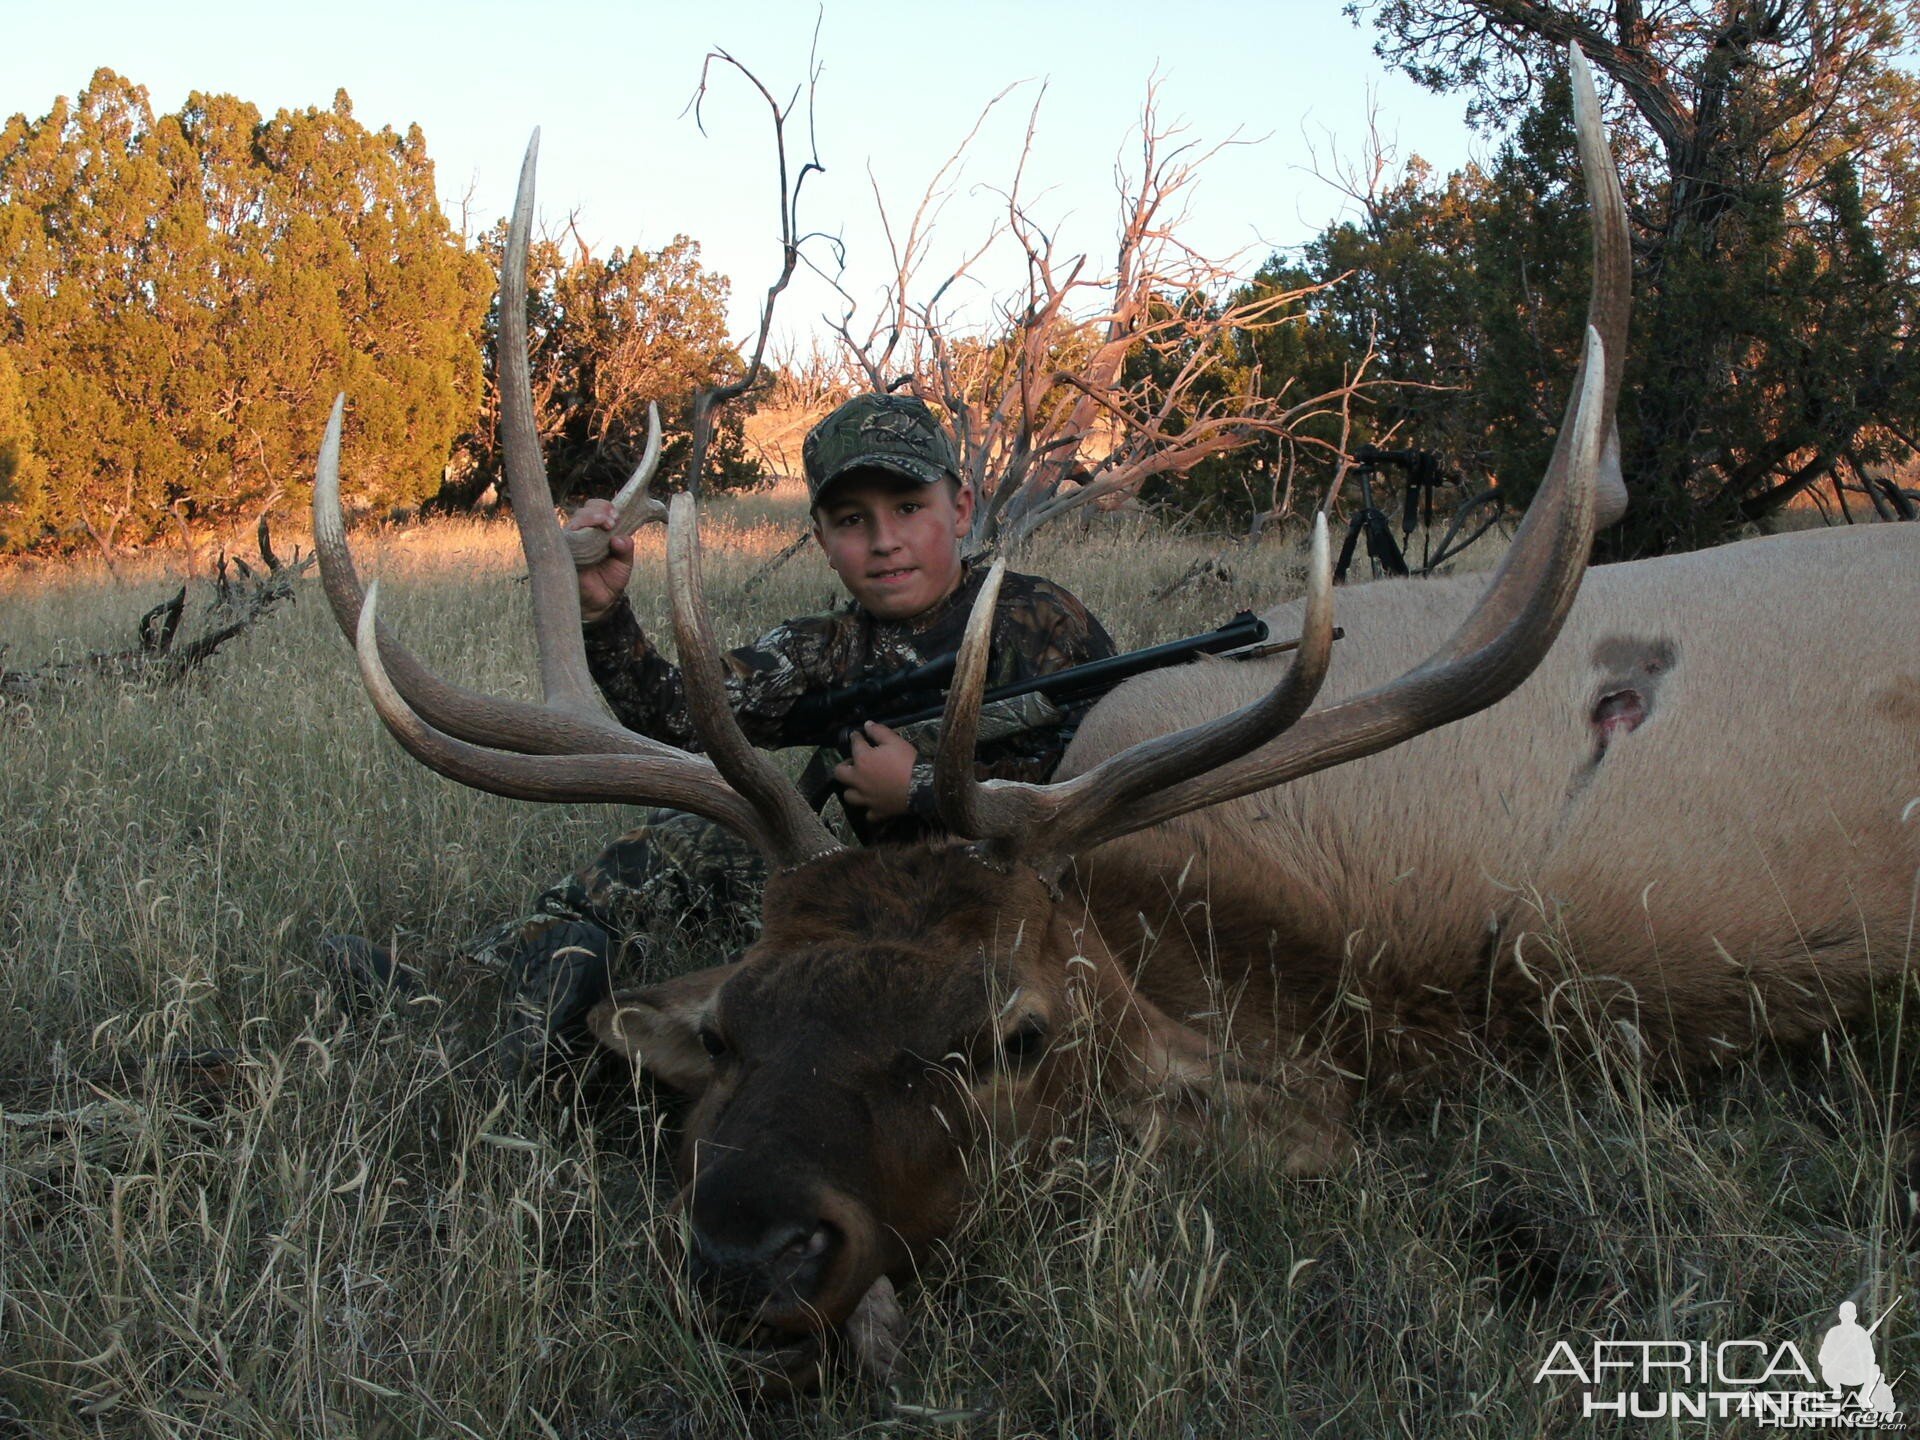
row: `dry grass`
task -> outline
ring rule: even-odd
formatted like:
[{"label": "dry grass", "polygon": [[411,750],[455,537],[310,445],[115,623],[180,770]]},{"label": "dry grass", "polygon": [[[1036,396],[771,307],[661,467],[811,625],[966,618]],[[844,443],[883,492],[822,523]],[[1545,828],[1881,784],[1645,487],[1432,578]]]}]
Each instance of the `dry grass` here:
[{"label": "dry grass", "polygon": [[[1815,1057],[1769,1057],[1679,1094],[1602,1060],[1481,1064],[1447,1094],[1363,1112],[1361,1159],[1340,1179],[1288,1183],[1247,1155],[1141,1154],[1100,1118],[1043,1162],[984,1164],[980,1209],[906,1302],[913,1327],[892,1395],[845,1381],[816,1403],[749,1413],[729,1391],[719,1358],[679,1321],[683,1299],[657,1255],[668,1194],[662,1101],[618,1083],[593,1098],[507,1097],[483,1057],[498,996],[451,957],[623,826],[617,811],[519,805],[464,791],[413,765],[379,731],[316,589],[172,693],[97,686],[0,713],[0,1280],[0,1436],[722,1436],[726,1435],[1417,1436],[1704,1433],[1637,1422],[1584,1424],[1564,1382],[1530,1383],[1557,1338],[1791,1339],[1810,1353],[1837,1300],[1906,1297],[1880,1336],[1902,1403],[1920,1405],[1920,1277],[1894,1214],[1906,1165],[1884,1097],[1920,1078],[1898,1014]],[[450,677],[524,694],[531,665],[509,529],[449,526],[361,542],[401,631]],[[1200,628],[1297,587],[1297,560],[1281,546],[1225,557],[1233,579],[1144,599],[1219,547],[1117,521],[1051,537],[1025,563],[1079,592],[1128,645]],[[161,560],[113,585],[94,568],[0,574],[0,639],[20,661],[126,641],[132,618],[175,584]],[[831,578],[809,554],[746,594],[746,580],[800,527],[797,497],[783,492],[713,506],[707,588],[727,641],[831,599]],[[393,937],[424,970],[429,994],[383,1012],[344,1014],[314,955],[327,930]],[[218,1062],[186,1067],[161,1058],[208,1050]],[[643,586],[643,621],[664,618]]]}]

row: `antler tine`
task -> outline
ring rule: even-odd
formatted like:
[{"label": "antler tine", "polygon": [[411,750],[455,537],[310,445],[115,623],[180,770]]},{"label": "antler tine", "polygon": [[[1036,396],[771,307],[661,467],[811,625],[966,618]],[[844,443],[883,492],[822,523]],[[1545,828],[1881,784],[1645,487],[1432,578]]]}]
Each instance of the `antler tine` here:
[{"label": "antler tine", "polygon": [[756,809],[728,785],[705,759],[663,746],[656,755],[614,754],[522,755],[485,749],[442,732],[415,713],[383,667],[377,612],[378,581],[368,589],[356,627],[356,652],[363,682],[385,726],[409,753],[435,771],[470,787],[523,800],[666,805],[700,814],[732,830],[776,860],[783,853],[777,837],[769,833]]},{"label": "antler tine", "polygon": [[[597,716],[563,713],[520,701],[490,696],[448,683],[435,675],[382,623],[377,631],[380,654],[388,675],[409,706],[440,731],[476,744],[532,754],[618,752],[649,756],[679,753]],[[355,644],[365,597],[347,540],[339,493],[339,464],[345,395],[339,395],[334,403],[316,465],[313,493],[314,544],[329,605],[349,644]]]},{"label": "antler tine", "polygon": [[[1006,566],[1004,559],[996,559],[992,565],[974,601],[957,655],[953,677],[949,687],[936,754],[933,784],[938,813],[945,827],[955,834],[979,840],[1006,833],[1018,833],[1029,816],[1005,814],[1006,809],[1021,805],[1019,800],[996,805],[974,775],[974,756],[989,656],[992,623]],[[1032,798],[1027,807],[1030,811],[1044,804],[1045,788],[1027,787]]]},{"label": "antler tine", "polygon": [[629,479],[614,497],[615,521],[611,531],[596,528],[562,531],[576,568],[585,568],[597,563],[609,553],[610,535],[629,536],[646,524],[667,522],[667,506],[650,492],[651,481],[658,464],[662,447],[662,435],[657,404],[649,401],[648,412],[649,423],[648,438],[641,460]]},{"label": "antler tine", "polygon": [[539,134],[535,129],[524,158],[502,266],[499,296],[499,353],[502,447],[514,514],[528,566],[542,686],[548,706],[574,715],[602,718],[606,713],[588,672],[581,630],[576,572],[553,514],[553,500],[539,443],[532,394],[527,341],[527,279]]},{"label": "antler tine", "polygon": [[[1619,472],[1618,439],[1614,419],[1627,345],[1631,287],[1631,250],[1623,194],[1600,116],[1598,100],[1589,65],[1576,45],[1568,46],[1577,140],[1588,198],[1593,236],[1588,326],[1600,335],[1605,369],[1599,410],[1605,421],[1601,468],[1596,480],[1596,524],[1611,523],[1625,510],[1626,496]],[[1572,493],[1566,483],[1578,407],[1583,403],[1588,358],[1582,358],[1545,477],[1490,585],[1489,595],[1505,601],[1480,612],[1450,640],[1446,655],[1465,655],[1490,641],[1540,578],[1535,570],[1549,551],[1524,543],[1532,528],[1549,528],[1559,523],[1556,507],[1565,504]]]},{"label": "antler tine", "polygon": [[[1630,503],[1622,474],[1616,409],[1626,361],[1631,302],[1631,241],[1623,191],[1600,113],[1599,103],[1589,63],[1577,43],[1568,43],[1577,146],[1586,183],[1593,233],[1593,287],[1587,323],[1600,332],[1607,355],[1606,385],[1601,408],[1608,421],[1597,479],[1595,529],[1607,528],[1619,519]],[[1571,403],[1563,424],[1571,426]]]},{"label": "antler tine", "polygon": [[674,630],[690,718],[716,769],[751,805],[776,846],[767,852],[780,864],[796,865],[842,847],[784,774],[747,740],[732,712],[702,593],[697,515],[693,497],[683,492],[672,499],[668,523],[668,576]]},{"label": "antler tine", "polygon": [[1033,858],[1045,869],[1086,845],[1086,836],[1102,831],[1108,815],[1126,816],[1145,797],[1237,760],[1287,730],[1305,713],[1326,677],[1333,645],[1333,582],[1326,520],[1317,514],[1312,535],[1308,594],[1299,641],[1292,663],[1269,693],[1227,715],[1177,733],[1139,742],[1072,780],[1045,786],[982,783],[973,778],[971,760],[986,667],[986,644],[998,576],[991,575],[975,604],[949,696],[934,781],[943,821],[953,831],[984,842],[991,850]]}]

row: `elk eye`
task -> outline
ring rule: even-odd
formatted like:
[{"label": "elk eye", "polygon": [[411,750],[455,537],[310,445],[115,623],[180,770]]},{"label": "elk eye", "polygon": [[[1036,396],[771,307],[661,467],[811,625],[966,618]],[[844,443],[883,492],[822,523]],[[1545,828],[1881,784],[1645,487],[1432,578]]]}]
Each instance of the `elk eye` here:
[{"label": "elk eye", "polygon": [[710,1025],[701,1025],[698,1034],[700,1043],[709,1057],[715,1060],[722,1058],[727,1052],[726,1042],[716,1029]]},{"label": "elk eye", "polygon": [[1008,1063],[1014,1066],[1025,1066],[1037,1060],[1045,1051],[1049,1038],[1048,1026],[1042,1017],[1029,1016],[1002,1038],[1001,1047]]}]

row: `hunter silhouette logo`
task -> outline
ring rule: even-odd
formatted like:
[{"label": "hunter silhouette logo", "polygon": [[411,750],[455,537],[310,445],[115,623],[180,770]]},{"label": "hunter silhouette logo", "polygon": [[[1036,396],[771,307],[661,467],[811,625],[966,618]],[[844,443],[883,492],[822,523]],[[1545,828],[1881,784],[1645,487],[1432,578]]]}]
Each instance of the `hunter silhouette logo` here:
[{"label": "hunter silhouette logo", "polygon": [[1557,1341],[1533,1377],[1536,1385],[1556,1378],[1579,1383],[1582,1418],[1612,1417],[1642,1419],[1749,1419],[1759,1428],[1905,1430],[1909,1424],[1876,1352],[1874,1336],[1899,1302],[1898,1296],[1870,1326],[1860,1325],[1853,1301],[1841,1302],[1816,1351],[1817,1375],[1796,1343],[1746,1339],[1699,1343],[1676,1340],[1594,1340],[1582,1347],[1568,1340]]},{"label": "hunter silhouette logo", "polygon": [[1818,1356],[1822,1377],[1831,1389],[1841,1392],[1855,1392],[1854,1398],[1861,1410],[1881,1415],[1895,1415],[1896,1407],[1892,1393],[1875,1358],[1872,1334],[1892,1311],[1892,1304],[1870,1328],[1857,1324],[1855,1303],[1846,1300],[1837,1309],[1839,1322],[1828,1331],[1821,1344]]}]

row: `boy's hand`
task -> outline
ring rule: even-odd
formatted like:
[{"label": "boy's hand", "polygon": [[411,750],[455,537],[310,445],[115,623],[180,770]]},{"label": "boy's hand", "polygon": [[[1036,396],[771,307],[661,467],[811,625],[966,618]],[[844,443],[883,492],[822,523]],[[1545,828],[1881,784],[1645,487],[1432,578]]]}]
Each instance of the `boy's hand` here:
[{"label": "boy's hand", "polygon": [[[631,578],[634,543],[631,537],[609,534],[610,553],[597,563],[577,572],[582,620],[588,623],[604,618],[620,601]],[[612,532],[617,513],[610,499],[596,498],[586,501],[569,519],[565,528],[570,531],[597,528]]]},{"label": "boy's hand", "polygon": [[908,813],[909,794],[916,751],[911,743],[880,722],[867,722],[850,734],[852,757],[835,768],[834,777],[844,787],[843,802],[861,807],[870,820],[886,820]]}]

